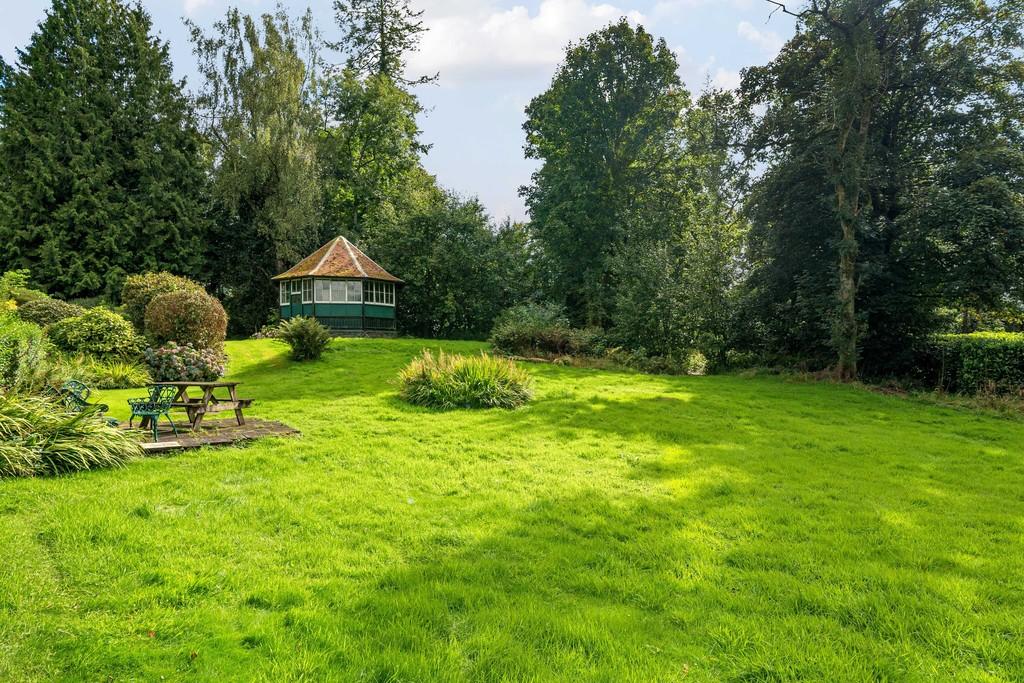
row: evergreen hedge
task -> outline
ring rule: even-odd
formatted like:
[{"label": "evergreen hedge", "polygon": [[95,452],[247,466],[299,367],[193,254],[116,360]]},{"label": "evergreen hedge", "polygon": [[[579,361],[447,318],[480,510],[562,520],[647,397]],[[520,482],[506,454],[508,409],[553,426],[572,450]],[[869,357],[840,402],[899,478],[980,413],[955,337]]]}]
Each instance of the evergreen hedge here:
[{"label": "evergreen hedge", "polygon": [[949,392],[969,393],[986,392],[1020,394],[1024,393],[1024,333],[979,332],[965,335],[943,335],[934,337],[921,362],[927,374],[934,378],[938,387]]}]

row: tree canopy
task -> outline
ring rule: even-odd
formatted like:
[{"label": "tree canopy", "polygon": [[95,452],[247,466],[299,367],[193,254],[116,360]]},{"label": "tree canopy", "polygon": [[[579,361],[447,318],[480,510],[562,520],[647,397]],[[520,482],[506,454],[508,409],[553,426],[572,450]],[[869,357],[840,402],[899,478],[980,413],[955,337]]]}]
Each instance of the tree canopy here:
[{"label": "tree canopy", "polygon": [[37,283],[66,298],[116,294],[126,273],[165,269],[192,275],[202,266],[202,237],[209,226],[205,169],[200,138],[187,100],[174,80],[167,45],[152,35],[151,17],[139,6],[127,6],[116,0],[56,0],[14,65],[0,67],[0,244],[0,269],[30,268]]}]

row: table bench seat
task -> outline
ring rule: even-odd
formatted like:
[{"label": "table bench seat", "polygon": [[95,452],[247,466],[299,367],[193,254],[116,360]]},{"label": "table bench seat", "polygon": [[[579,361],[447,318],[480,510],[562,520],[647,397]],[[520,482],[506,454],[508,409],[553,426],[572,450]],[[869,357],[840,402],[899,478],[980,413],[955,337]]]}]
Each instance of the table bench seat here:
[{"label": "table bench seat", "polygon": [[[184,410],[187,414],[193,430],[198,428],[206,414],[233,411],[240,426],[245,424],[243,413],[243,409],[249,408],[253,404],[253,399],[236,397],[237,382],[165,382],[160,384],[174,386],[179,389],[170,406],[173,409]],[[229,397],[217,397],[213,392],[217,389],[227,389]],[[188,389],[198,389],[202,391],[202,397],[188,396]]]}]

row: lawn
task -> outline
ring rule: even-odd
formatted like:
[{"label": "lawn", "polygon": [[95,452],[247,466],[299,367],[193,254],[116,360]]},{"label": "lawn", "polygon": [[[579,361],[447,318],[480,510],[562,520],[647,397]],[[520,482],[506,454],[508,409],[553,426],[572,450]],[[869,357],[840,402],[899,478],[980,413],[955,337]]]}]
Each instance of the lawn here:
[{"label": "lawn", "polygon": [[[404,405],[396,398],[395,372],[428,341],[344,340],[317,363],[296,364],[272,341],[230,342],[231,375],[256,402],[250,414],[293,424],[304,436],[140,460],[124,468],[49,479],[0,481],[0,680],[619,681],[938,680],[1024,680],[1024,422],[872,393],[855,387],[729,376],[680,378],[532,365],[537,400],[522,410],[436,413]],[[119,417],[130,391],[104,393]],[[475,351],[480,344],[445,342],[446,350]]]}]

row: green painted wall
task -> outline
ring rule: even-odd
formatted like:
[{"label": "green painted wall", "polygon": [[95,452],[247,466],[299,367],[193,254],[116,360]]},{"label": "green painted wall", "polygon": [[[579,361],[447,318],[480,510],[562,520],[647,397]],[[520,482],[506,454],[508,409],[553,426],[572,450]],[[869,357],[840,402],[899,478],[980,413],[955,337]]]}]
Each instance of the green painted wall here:
[{"label": "green painted wall", "polygon": [[350,316],[357,317],[361,315],[361,304],[338,304],[316,303],[316,312],[318,316],[341,317],[348,317]]},{"label": "green painted wall", "polygon": [[391,319],[395,319],[395,308],[392,306],[385,306],[370,304],[365,304],[365,316],[368,317]]}]

